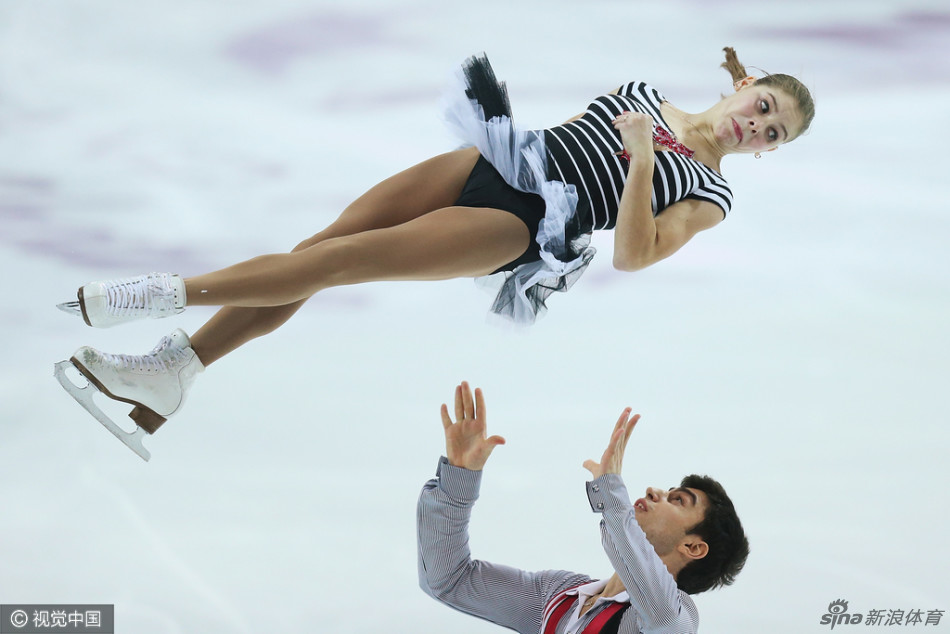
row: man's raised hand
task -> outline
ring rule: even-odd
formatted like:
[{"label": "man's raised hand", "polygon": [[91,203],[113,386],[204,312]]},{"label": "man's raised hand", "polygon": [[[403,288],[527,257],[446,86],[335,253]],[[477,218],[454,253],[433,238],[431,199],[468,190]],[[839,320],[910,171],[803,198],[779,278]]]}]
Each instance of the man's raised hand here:
[{"label": "man's raised hand", "polygon": [[441,414],[446,440],[446,455],[451,465],[471,470],[481,470],[495,447],[505,443],[504,437],[496,436],[486,437],[486,413],[482,389],[476,388],[473,395],[469,384],[463,381],[455,390],[455,411],[456,423],[451,420],[446,403],[441,406]]},{"label": "man's raised hand", "polygon": [[640,418],[640,414],[630,415],[632,410],[628,407],[624,409],[615,426],[608,445],[603,454],[600,463],[595,462],[589,458],[583,463],[583,467],[591,472],[593,480],[606,473],[621,473],[623,457],[627,442],[633,429]]}]

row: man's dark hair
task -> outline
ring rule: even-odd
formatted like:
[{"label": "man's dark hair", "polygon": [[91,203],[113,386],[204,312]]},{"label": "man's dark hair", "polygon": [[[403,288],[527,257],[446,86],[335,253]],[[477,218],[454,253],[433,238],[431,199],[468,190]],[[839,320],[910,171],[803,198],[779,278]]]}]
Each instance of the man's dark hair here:
[{"label": "man's dark hair", "polygon": [[686,534],[696,534],[708,544],[708,552],[704,558],[692,561],[679,571],[677,578],[678,587],[691,595],[732,584],[745,563],[750,551],[748,541],[732,502],[721,485],[709,476],[692,474],[684,477],[680,486],[699,490],[705,493],[708,501],[704,519],[687,531]]}]

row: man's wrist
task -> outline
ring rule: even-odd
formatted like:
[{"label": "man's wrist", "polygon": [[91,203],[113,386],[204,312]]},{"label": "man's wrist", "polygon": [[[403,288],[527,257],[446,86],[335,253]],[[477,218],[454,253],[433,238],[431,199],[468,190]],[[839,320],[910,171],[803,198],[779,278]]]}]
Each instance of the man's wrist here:
[{"label": "man's wrist", "polygon": [[439,483],[439,488],[454,500],[465,503],[474,501],[478,498],[482,471],[478,470],[473,470],[451,464],[447,457],[441,457],[437,472],[437,476]]},{"label": "man's wrist", "polygon": [[478,467],[470,466],[466,464],[461,460],[454,460],[451,458],[446,458],[447,464],[457,468],[472,471],[481,471],[484,465],[484,464]]},{"label": "man's wrist", "polygon": [[606,473],[593,480],[586,483],[586,489],[592,511],[599,513],[607,510],[613,507],[630,505],[624,484],[619,473]]}]

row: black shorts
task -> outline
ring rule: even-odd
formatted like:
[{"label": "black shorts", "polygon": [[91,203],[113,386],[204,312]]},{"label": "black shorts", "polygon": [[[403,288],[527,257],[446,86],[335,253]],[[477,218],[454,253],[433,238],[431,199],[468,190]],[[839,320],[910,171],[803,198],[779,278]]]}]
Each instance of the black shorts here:
[{"label": "black shorts", "polygon": [[536,239],[539,225],[545,214],[545,202],[540,195],[522,192],[509,185],[487,159],[480,156],[467,180],[460,196],[456,202],[456,206],[493,208],[504,210],[518,217],[528,228],[530,239],[529,246],[519,258],[499,268],[495,272],[510,271],[522,264],[540,259],[540,248]]}]

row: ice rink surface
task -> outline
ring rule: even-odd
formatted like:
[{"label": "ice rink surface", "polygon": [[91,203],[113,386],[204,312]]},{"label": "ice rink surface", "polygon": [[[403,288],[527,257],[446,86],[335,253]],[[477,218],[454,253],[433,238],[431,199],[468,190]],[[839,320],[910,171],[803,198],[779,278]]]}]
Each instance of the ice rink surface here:
[{"label": "ice rink surface", "polygon": [[[748,566],[732,588],[697,596],[704,633],[821,632],[830,601],[847,599],[851,613],[949,610],[947,381],[950,376],[950,218],[946,193],[950,129],[950,9],[944,0],[845,1],[485,2],[478,6],[429,1],[128,2],[5,0],[0,6],[0,258],[3,269],[0,453],[0,603],[115,603],[118,632],[135,634],[299,632],[499,632],[499,628],[440,606],[417,588],[414,533],[416,497],[444,448],[438,410],[461,378],[485,388],[491,430],[508,438],[490,461],[471,530],[474,556],[527,569],[565,568],[605,577],[611,573],[584,491],[583,459],[599,456],[616,416],[628,404],[643,414],[625,462],[625,481],[638,498],[647,485],[670,487],[691,471],[721,479],[735,501],[753,546]],[[85,344],[113,352],[144,353],[175,326],[193,333],[214,311],[193,307],[177,318],[96,331],[54,309],[84,282],[160,270],[192,275],[291,246],[330,223],[348,202],[389,174],[455,146],[439,122],[438,96],[454,66],[471,53],[485,51],[508,84],[516,120],[525,127],[550,127],[582,111],[590,99],[630,80],[648,80],[685,111],[701,111],[731,89],[719,49],[733,45],[746,65],[798,75],[814,90],[818,113],[810,134],[759,161],[743,155],[723,162],[737,201],[728,219],[649,271],[625,275],[610,268],[610,234],[595,237],[600,253],[572,292],[551,298],[549,314],[526,333],[487,323],[488,296],[467,279],[434,283],[381,283],[330,290],[316,297],[281,331],[248,345],[199,377],[186,408],[149,440],[149,464],[123,447],[62,391],[51,366]],[[911,628],[950,632],[949,614],[937,624]]]}]

